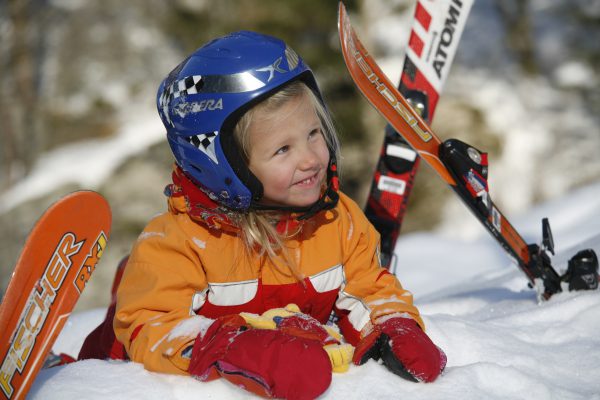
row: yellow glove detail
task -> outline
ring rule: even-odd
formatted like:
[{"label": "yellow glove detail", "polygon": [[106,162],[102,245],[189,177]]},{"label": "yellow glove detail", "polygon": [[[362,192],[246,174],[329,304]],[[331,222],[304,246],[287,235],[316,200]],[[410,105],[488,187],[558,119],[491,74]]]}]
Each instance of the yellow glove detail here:
[{"label": "yellow glove detail", "polygon": [[276,324],[274,320],[275,317],[288,317],[300,312],[299,307],[295,304],[289,304],[284,308],[276,308],[265,311],[262,315],[255,314],[243,312],[239,314],[241,315],[251,327],[258,329],[276,329]]},{"label": "yellow glove detail", "polygon": [[252,327],[258,329],[269,329],[271,330],[276,329],[276,324],[273,319],[267,318],[257,314],[243,312],[239,315]]},{"label": "yellow glove detail", "polygon": [[351,362],[353,357],[354,349],[353,345],[347,344],[333,344],[324,346],[324,348],[328,355],[330,359],[332,366],[332,371],[338,373],[342,373],[348,371]]}]

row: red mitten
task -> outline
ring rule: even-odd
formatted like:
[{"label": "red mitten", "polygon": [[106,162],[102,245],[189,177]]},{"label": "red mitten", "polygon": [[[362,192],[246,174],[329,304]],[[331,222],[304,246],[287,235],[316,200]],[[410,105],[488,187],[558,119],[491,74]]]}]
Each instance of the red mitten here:
[{"label": "red mitten", "polygon": [[332,337],[320,322],[308,315],[300,313],[292,316],[280,318],[280,317],[274,318],[278,330],[293,336],[316,340],[323,345],[336,343],[340,343],[336,339]]},{"label": "red mitten", "polygon": [[203,381],[209,381],[220,377],[218,371],[214,368],[217,362],[224,357],[228,350],[230,343],[241,333],[250,329],[245,320],[240,316],[236,314],[221,317],[214,321],[204,335],[199,334],[195,341],[193,348],[188,372]]},{"label": "red mitten", "polygon": [[445,353],[433,343],[413,319],[409,318],[395,317],[375,325],[373,331],[363,338],[358,344],[355,350],[353,361],[356,365],[360,365],[372,358],[376,360],[381,359],[388,369],[394,373],[409,380],[415,381],[432,382],[439,376],[445,367],[447,359]]},{"label": "red mitten", "polygon": [[244,320],[238,316],[233,316],[225,323],[221,318],[214,322],[203,337],[198,337],[194,345],[189,370],[190,374],[202,380],[210,380],[220,376],[241,387],[261,396],[291,399],[314,399],[326,390],[331,382],[332,368],[329,358],[319,341],[290,335],[278,330],[258,329],[249,329]]}]

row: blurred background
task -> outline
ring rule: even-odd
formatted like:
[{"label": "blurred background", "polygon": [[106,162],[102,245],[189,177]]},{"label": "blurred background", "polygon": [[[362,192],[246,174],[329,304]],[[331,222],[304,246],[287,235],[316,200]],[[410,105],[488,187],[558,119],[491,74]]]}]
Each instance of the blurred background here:
[{"label": "blurred background", "polygon": [[[357,92],[343,64],[337,36],[337,2],[312,0],[171,0],[102,0],[0,0],[0,261],[0,293],[4,292],[27,233],[46,208],[62,196],[77,189],[96,189],[108,199],[113,209],[113,226],[109,246],[77,308],[84,309],[108,305],[111,280],[119,259],[128,253],[137,236],[152,216],[165,210],[164,186],[170,181],[172,159],[155,106],[155,91],[160,82],[186,55],[213,37],[244,28],[281,37],[312,66],[336,120],[342,142],[342,189],[362,205],[365,201],[382,139],[384,122]],[[598,88],[600,57],[600,0],[475,0],[432,127],[443,138],[457,137],[490,154],[490,194],[508,217],[528,212],[529,207],[600,179],[600,92]],[[359,0],[345,2],[361,38],[393,82],[398,81],[414,8],[414,0]],[[485,232],[426,165],[420,167],[401,234],[434,229],[467,240]]]}]

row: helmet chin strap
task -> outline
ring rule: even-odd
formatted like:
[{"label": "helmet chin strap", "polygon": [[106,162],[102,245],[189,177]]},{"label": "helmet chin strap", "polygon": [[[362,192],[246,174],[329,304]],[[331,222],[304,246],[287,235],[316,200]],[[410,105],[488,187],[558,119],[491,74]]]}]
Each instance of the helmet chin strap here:
[{"label": "helmet chin strap", "polygon": [[337,204],[339,197],[337,190],[333,189],[331,182],[327,187],[322,196],[316,202],[309,206],[302,207],[294,206],[288,206],[270,205],[254,202],[251,203],[250,209],[269,211],[281,211],[301,214],[295,218],[301,220],[307,219],[313,216],[323,210],[328,210],[334,208]]},{"label": "helmet chin strap", "polygon": [[329,166],[327,174],[327,186],[324,192],[316,202],[309,206],[301,207],[291,206],[268,205],[252,201],[249,209],[271,211],[281,211],[301,214],[294,219],[300,220],[304,220],[309,218],[321,211],[333,209],[337,204],[339,197],[338,191],[339,187],[339,183],[337,173],[337,165],[334,157],[332,157]]}]

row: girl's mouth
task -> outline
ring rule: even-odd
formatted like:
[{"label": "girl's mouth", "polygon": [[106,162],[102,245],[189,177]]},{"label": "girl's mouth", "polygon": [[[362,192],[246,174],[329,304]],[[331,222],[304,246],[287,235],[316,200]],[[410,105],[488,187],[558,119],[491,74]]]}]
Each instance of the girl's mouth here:
[{"label": "girl's mouth", "polygon": [[301,186],[305,187],[314,185],[318,180],[319,173],[318,172],[316,173],[310,177],[295,183],[294,186]]}]

